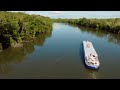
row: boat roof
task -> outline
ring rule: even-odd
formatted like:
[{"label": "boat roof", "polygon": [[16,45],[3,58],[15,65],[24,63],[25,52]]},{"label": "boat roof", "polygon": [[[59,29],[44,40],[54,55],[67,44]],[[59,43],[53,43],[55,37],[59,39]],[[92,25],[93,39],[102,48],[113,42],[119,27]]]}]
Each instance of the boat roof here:
[{"label": "boat roof", "polygon": [[90,55],[91,54],[97,56],[98,56],[98,55],[95,50],[91,42],[89,41],[83,41],[84,49],[85,55]]}]

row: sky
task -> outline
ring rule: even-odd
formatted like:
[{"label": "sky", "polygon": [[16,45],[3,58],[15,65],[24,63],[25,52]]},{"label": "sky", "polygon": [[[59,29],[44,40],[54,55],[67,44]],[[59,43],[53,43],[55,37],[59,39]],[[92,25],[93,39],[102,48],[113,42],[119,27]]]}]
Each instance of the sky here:
[{"label": "sky", "polygon": [[90,18],[120,18],[120,11],[11,11],[14,12],[24,12],[29,14],[33,14],[47,16],[51,18],[83,18],[81,17]]}]

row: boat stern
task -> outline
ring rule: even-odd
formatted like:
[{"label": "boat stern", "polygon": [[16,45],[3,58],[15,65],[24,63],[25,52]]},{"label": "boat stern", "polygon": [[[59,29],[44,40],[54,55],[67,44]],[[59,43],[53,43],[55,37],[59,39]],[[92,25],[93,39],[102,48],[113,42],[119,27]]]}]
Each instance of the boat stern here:
[{"label": "boat stern", "polygon": [[98,66],[88,66],[87,64],[87,68],[94,69],[98,69],[100,67]]}]

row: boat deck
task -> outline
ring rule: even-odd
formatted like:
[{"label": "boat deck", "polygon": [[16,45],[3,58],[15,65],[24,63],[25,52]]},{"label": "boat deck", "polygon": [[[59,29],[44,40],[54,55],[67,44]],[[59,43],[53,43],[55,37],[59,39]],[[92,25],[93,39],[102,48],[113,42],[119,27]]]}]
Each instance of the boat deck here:
[{"label": "boat deck", "polygon": [[98,55],[95,50],[91,42],[87,41],[83,41],[84,50],[85,56],[87,56],[91,54],[91,53],[95,55],[95,56],[99,56]]},{"label": "boat deck", "polygon": [[98,69],[98,68],[100,65],[100,63],[98,59],[98,55],[95,50],[91,42],[89,41],[83,41],[84,51],[85,63],[88,68],[94,69]]}]

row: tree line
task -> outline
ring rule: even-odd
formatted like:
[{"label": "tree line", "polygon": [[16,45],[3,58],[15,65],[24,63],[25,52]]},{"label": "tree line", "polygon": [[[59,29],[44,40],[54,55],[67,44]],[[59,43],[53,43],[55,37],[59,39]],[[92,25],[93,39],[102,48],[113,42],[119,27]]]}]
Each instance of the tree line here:
[{"label": "tree line", "polygon": [[89,19],[85,18],[73,19],[63,19],[59,18],[57,19],[51,19],[55,22],[61,22],[66,23],[79,25],[87,27],[94,28],[102,30],[107,30],[105,31],[111,32],[116,34],[120,34],[120,18],[116,18],[104,19]]},{"label": "tree line", "polygon": [[52,20],[48,17],[43,16],[39,15],[31,15],[21,12],[16,12],[18,13],[13,12],[9,12],[1,11],[0,14],[0,42],[2,45],[3,46],[13,46],[13,47],[18,44],[22,43],[23,40],[29,39],[33,39],[35,38],[37,34],[45,33],[47,31],[52,30]]}]

